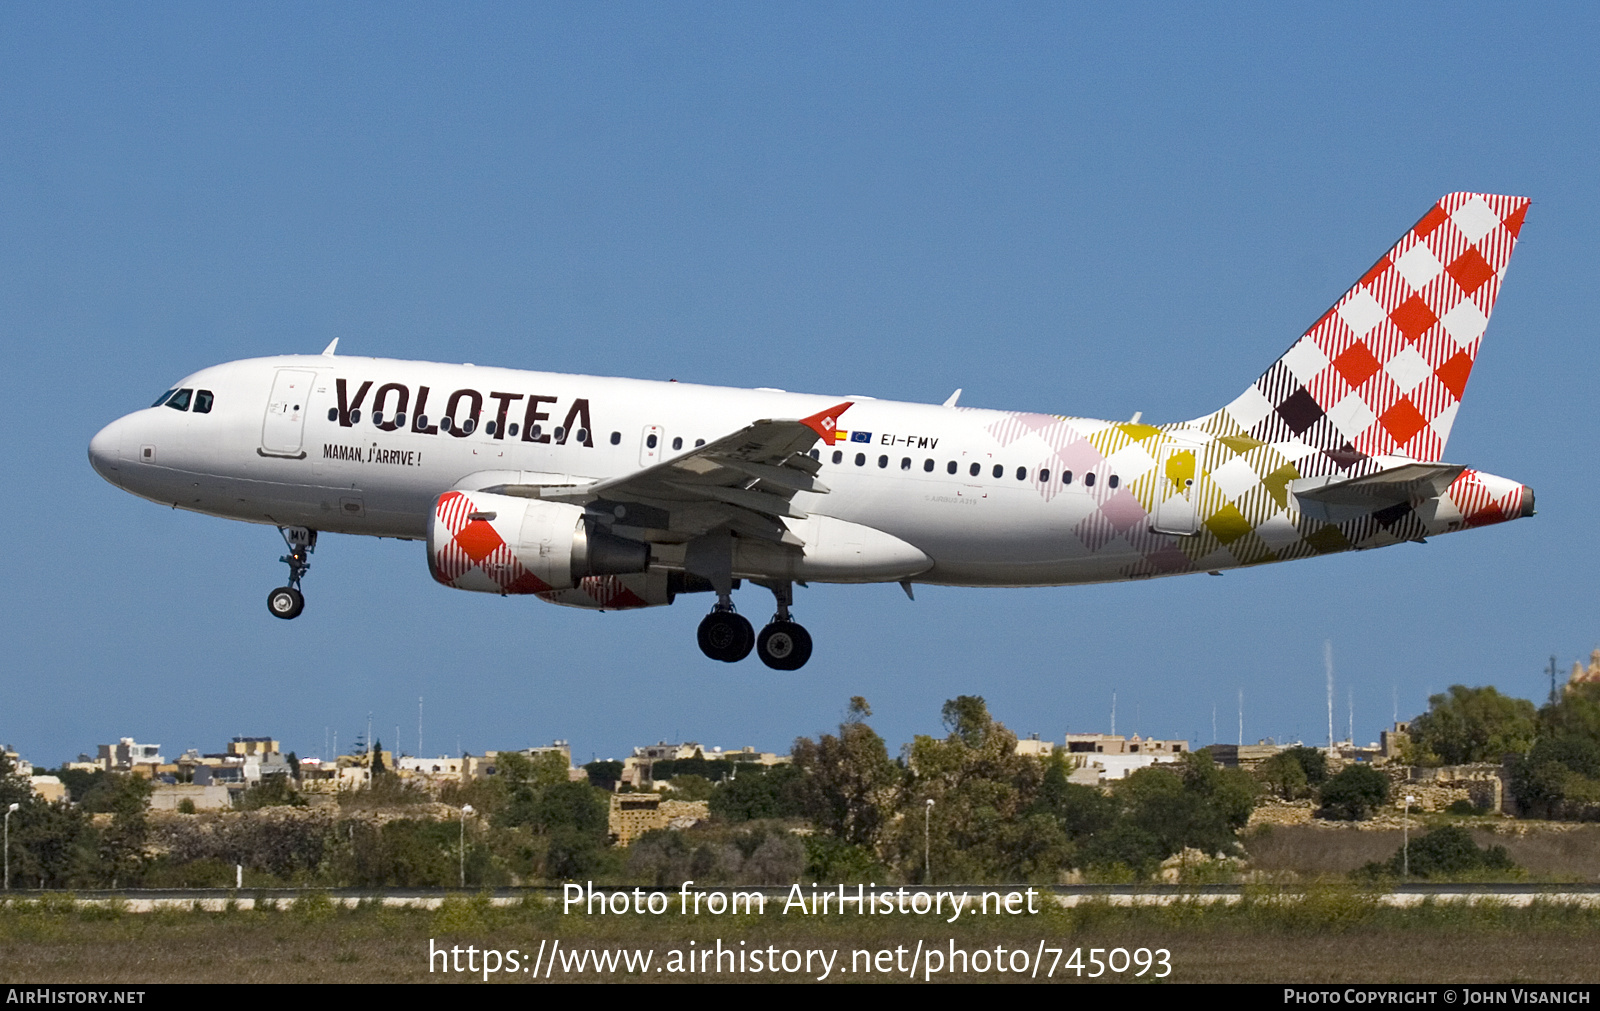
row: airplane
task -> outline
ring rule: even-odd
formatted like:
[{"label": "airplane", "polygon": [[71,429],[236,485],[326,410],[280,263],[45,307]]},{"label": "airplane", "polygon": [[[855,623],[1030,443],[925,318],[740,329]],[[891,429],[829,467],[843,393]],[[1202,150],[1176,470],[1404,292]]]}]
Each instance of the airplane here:
[{"label": "airplane", "polygon": [[[605,611],[670,605],[679,594],[713,593],[716,602],[697,630],[706,657],[736,663],[753,651],[773,670],[799,670],[812,654],[812,637],[791,613],[796,583],[889,583],[958,586],[1055,586],[1206,572],[1385,546],[1534,515],[1531,488],[1441,458],[1529,202],[1514,196],[1454,192],[1441,199],[1254,383],[1227,405],[1199,419],[1159,425],[959,406],[960,389],[941,405],[341,355],[335,339],[320,355],[288,355],[218,364],[183,378],[148,407],[109,423],[88,447],[92,467],[113,485],[162,505],[277,527],[287,546],[288,583],[268,594],[270,614],[292,620],[305,607],[301,586],[321,532],[423,540],[431,577],[446,586]],[[746,580],[773,593],[776,613],[758,634],[731,599]]]}]

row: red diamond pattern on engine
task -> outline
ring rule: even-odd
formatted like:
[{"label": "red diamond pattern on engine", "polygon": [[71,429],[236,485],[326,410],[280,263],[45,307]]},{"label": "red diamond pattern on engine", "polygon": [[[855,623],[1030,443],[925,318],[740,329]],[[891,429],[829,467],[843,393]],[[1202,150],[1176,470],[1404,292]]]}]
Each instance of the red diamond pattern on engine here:
[{"label": "red diamond pattern on engine", "polygon": [[[451,490],[440,497],[435,508],[435,524],[449,534],[449,539],[437,548],[433,561],[436,578],[442,583],[464,589],[491,589],[496,585],[504,593],[529,594],[550,590],[549,585],[527,570],[517,559],[511,548],[489,520],[474,516],[478,508],[466,493]],[[485,576],[494,586],[487,587],[470,585]]]}]

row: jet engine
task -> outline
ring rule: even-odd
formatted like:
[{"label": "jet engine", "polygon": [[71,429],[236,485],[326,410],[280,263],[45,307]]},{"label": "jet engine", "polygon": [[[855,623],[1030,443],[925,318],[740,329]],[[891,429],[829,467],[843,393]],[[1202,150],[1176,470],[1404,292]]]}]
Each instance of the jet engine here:
[{"label": "jet engine", "polygon": [[[596,594],[586,593],[596,580],[616,582],[612,577],[647,573],[651,551],[646,543],[621,538],[590,522],[579,506],[489,493],[453,491],[440,495],[430,515],[428,531],[428,563],[434,580],[454,588],[502,594],[539,594],[565,604],[573,591],[596,600]],[[579,605],[584,606],[650,606],[641,598],[639,603]],[[664,582],[660,603],[669,603]]]}]

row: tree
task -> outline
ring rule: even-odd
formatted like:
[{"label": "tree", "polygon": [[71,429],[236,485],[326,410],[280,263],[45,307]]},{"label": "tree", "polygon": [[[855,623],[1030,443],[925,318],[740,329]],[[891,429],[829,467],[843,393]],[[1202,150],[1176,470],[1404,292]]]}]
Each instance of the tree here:
[{"label": "tree", "polygon": [[1260,791],[1256,780],[1246,771],[1234,768],[1219,768],[1213,760],[1209,748],[1183,756],[1182,775],[1186,790],[1198,796],[1210,807],[1214,809],[1230,830],[1235,832],[1245,827],[1258,800]]},{"label": "tree", "polygon": [[1600,743],[1575,733],[1561,733],[1540,738],[1526,756],[1513,763],[1511,770],[1511,784],[1513,796],[1527,813],[1549,818],[1582,818],[1600,809]]},{"label": "tree", "polygon": [[111,774],[102,784],[103,790],[95,798],[101,807],[112,814],[111,824],[100,833],[98,846],[102,873],[109,878],[112,886],[134,884],[145,863],[145,852],[149,831],[146,814],[153,785],[148,779],[127,774]]},{"label": "tree", "polygon": [[1279,753],[1261,764],[1255,773],[1270,792],[1284,800],[1293,800],[1309,795],[1310,787],[1304,767],[1287,753]]},{"label": "tree", "polygon": [[903,815],[893,837],[893,850],[909,878],[922,880],[925,844],[932,854],[932,869],[937,880],[984,881],[1052,880],[1070,856],[1071,846],[1061,822],[1037,804],[1046,772],[1040,760],[1016,754],[1016,736],[990,715],[981,696],[960,696],[943,704],[942,715],[948,734],[943,740],[918,735],[908,749],[907,765],[912,775],[903,796]]},{"label": "tree", "polygon": [[583,766],[591,784],[597,788],[610,792],[615,789],[622,776],[623,768],[623,763],[612,760],[593,761]]},{"label": "tree", "polygon": [[1063,753],[1057,752],[1045,766],[1044,774],[1034,801],[1033,812],[1047,815],[1055,819],[1073,842],[1080,841],[1105,829],[1115,821],[1118,811],[1116,802],[1099,788],[1069,782],[1067,759]]},{"label": "tree", "polygon": [[945,702],[941,710],[942,723],[950,733],[958,737],[970,748],[981,748],[994,723],[988,712],[985,700],[980,696],[959,696]]},{"label": "tree", "polygon": [[1300,765],[1305,775],[1307,784],[1312,787],[1319,787],[1328,778],[1327,755],[1322,751],[1315,748],[1298,745],[1279,753]]},{"label": "tree", "polygon": [[1535,708],[1530,701],[1501,695],[1493,686],[1475,688],[1453,684],[1446,693],[1430,696],[1430,710],[1412,720],[1410,735],[1419,763],[1427,765],[1451,765],[1481,762],[1500,762],[1505,754],[1526,752],[1533,742],[1537,729]]},{"label": "tree", "polygon": [[802,772],[792,764],[777,765],[769,768],[750,764],[742,767],[734,777],[718,784],[709,799],[710,812],[721,821],[739,822],[760,819],[803,817],[803,811],[798,794]]},{"label": "tree", "polygon": [[1163,767],[1141,768],[1116,784],[1113,791],[1117,818],[1084,844],[1084,862],[1091,866],[1110,867],[1121,863],[1141,877],[1152,874],[1162,859],[1192,847],[1208,854],[1237,850],[1236,830],[1247,823],[1258,790],[1248,772],[1217,769],[1205,750],[1188,756],[1178,771]]},{"label": "tree", "polygon": [[1361,820],[1388,800],[1390,782],[1381,772],[1365,764],[1350,764],[1323,784],[1319,792],[1322,808],[1321,817],[1339,820]]},{"label": "tree", "polygon": [[797,791],[801,809],[819,828],[848,845],[874,845],[894,805],[901,779],[901,770],[889,759],[884,741],[863,720],[870,710],[859,696],[852,700],[851,715],[839,725],[839,735],[821,735],[819,739],[798,738],[791,749],[794,763],[804,776]]}]

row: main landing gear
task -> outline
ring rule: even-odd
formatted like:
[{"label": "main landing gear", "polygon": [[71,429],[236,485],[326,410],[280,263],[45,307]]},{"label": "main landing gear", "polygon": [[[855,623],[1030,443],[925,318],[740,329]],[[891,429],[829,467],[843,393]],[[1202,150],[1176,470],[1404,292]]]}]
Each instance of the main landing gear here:
[{"label": "main landing gear", "polygon": [[310,567],[309,556],[314,552],[318,532],[302,527],[279,527],[279,531],[289,549],[289,553],[279,559],[289,566],[289,584],[272,590],[268,597],[268,610],[274,616],[286,620],[296,618],[304,609],[304,598],[300,588],[301,580]]},{"label": "main landing gear", "polygon": [[763,663],[774,670],[791,671],[801,669],[810,658],[813,646],[811,637],[804,627],[792,620],[789,610],[792,603],[792,582],[769,584],[776,600],[777,610],[772,620],[757,634],[749,621],[735,612],[729,594],[719,592],[719,602],[698,627],[698,641],[703,653],[711,659],[732,663],[744,659],[754,648]]}]

